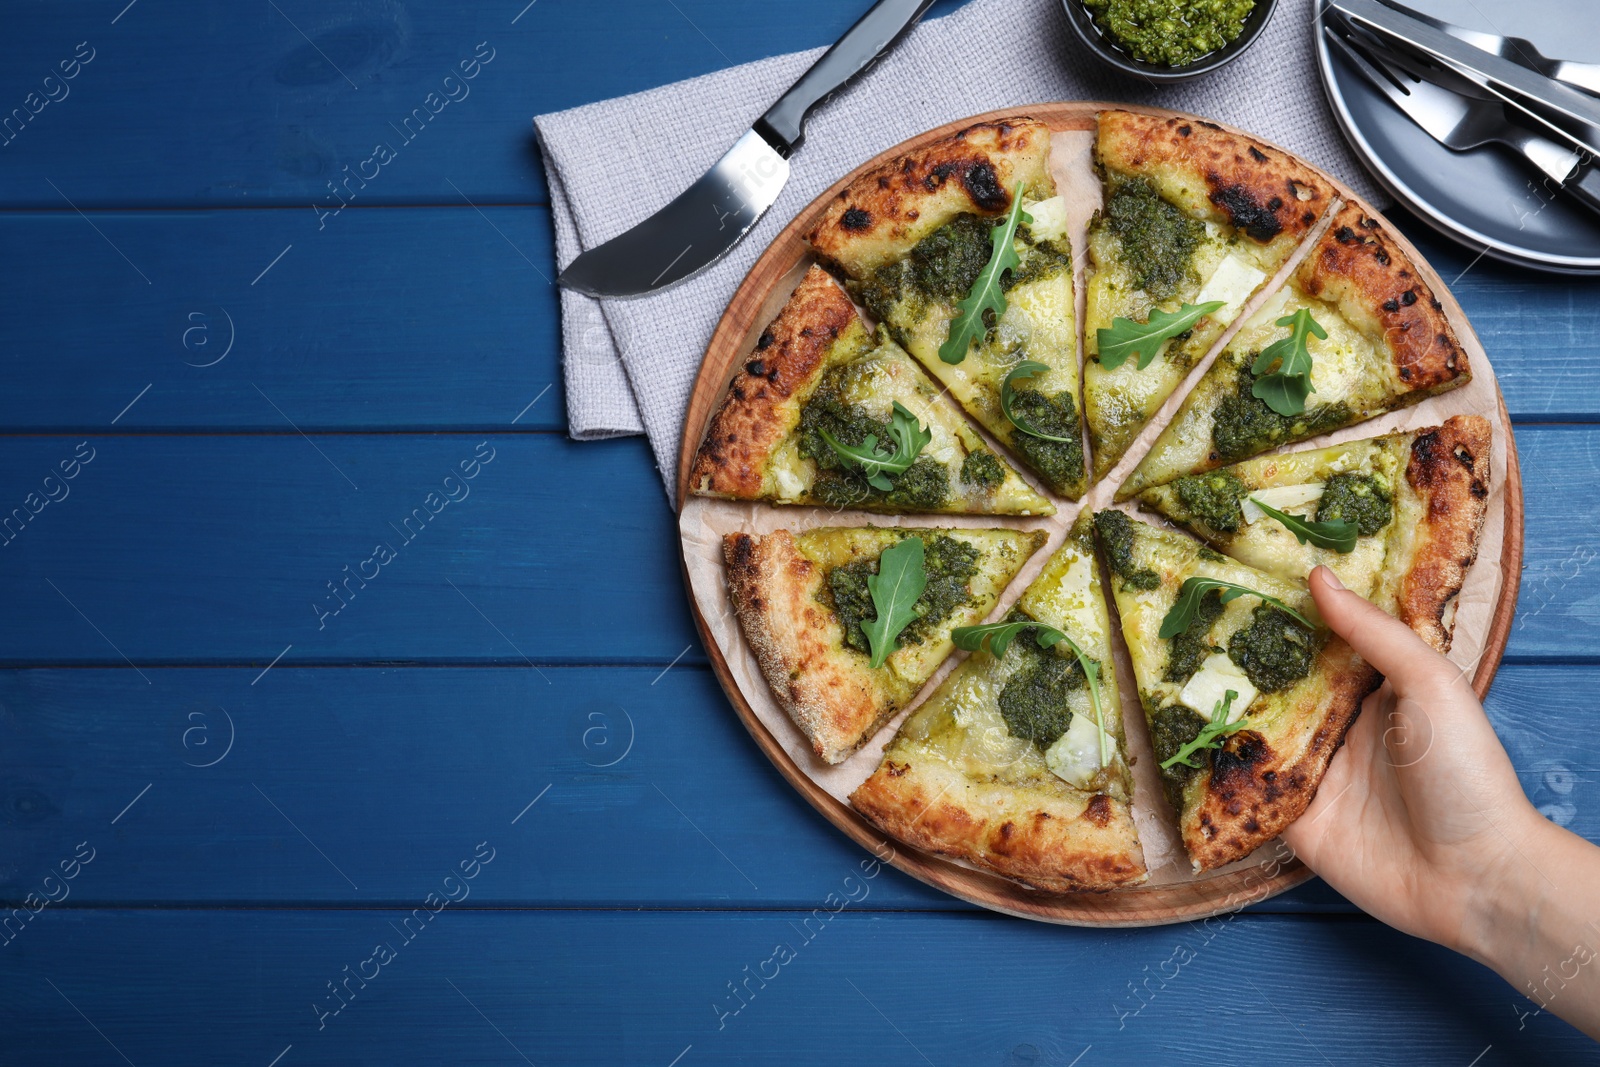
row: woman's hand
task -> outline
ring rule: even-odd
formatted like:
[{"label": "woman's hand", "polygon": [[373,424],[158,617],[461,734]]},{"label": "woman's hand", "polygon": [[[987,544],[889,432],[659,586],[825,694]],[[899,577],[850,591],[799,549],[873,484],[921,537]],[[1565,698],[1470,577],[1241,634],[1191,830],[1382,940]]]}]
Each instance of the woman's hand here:
[{"label": "woman's hand", "polygon": [[[1591,1033],[1600,1036],[1600,961],[1587,946],[1600,944],[1591,920],[1600,920],[1600,850],[1543,819],[1523,794],[1515,772],[1466,676],[1403,623],[1342,586],[1327,568],[1318,567],[1309,582],[1317,607],[1330,628],[1386,676],[1386,682],[1368,700],[1305,814],[1282,837],[1313,870],[1363,910],[1400,930],[1457,949],[1494,967],[1517,988]],[[1549,983],[1545,971],[1564,976]]]}]

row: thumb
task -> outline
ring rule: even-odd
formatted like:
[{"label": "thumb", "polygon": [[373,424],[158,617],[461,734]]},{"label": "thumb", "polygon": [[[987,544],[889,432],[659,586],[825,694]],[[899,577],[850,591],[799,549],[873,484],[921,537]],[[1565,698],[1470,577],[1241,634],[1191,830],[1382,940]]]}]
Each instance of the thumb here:
[{"label": "thumb", "polygon": [[1363,658],[1387,678],[1397,693],[1418,693],[1425,689],[1440,690],[1465,682],[1459,669],[1429,645],[1407,625],[1359,595],[1346,589],[1329,568],[1319,565],[1311,573],[1309,585],[1318,610],[1333,632],[1343,639]]}]

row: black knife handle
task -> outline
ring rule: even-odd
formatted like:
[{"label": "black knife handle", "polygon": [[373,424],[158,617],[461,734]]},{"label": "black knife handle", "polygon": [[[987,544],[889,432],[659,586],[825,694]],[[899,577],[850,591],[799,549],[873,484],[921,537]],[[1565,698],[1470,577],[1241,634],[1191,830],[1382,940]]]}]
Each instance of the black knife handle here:
[{"label": "black knife handle", "polygon": [[1581,166],[1576,175],[1563,184],[1564,190],[1592,211],[1600,213],[1600,167],[1592,164]]},{"label": "black knife handle", "polygon": [[786,158],[802,144],[805,121],[811,110],[866,70],[915,24],[932,4],[934,0],[880,0],[795,83],[754,125],[754,129],[777,151]]}]

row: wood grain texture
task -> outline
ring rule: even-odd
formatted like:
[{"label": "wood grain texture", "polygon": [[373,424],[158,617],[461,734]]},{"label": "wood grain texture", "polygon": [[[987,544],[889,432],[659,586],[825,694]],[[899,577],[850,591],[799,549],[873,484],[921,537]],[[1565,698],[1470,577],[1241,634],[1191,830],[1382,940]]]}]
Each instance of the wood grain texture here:
[{"label": "wood grain texture", "polygon": [[[27,313],[13,316],[0,338],[0,354],[26,373],[26,387],[0,391],[0,425],[13,432],[117,429],[293,432],[300,430],[565,429],[553,247],[548,215],[542,210],[492,208],[454,209],[349,210],[320,229],[311,211],[95,212],[91,221],[69,210],[39,213],[0,211],[0,246],[52,250],[48,256],[0,256],[0,290]],[[609,359],[595,338],[575,343],[576,358]],[[118,415],[148,385],[151,389],[119,419]]]},{"label": "wood grain texture", "polygon": [[[752,710],[697,609],[694,618],[712,666],[734,706],[765,754],[800,794],[856,842],[890,855],[902,871],[963,898],[1000,912],[1067,924],[1127,926],[1177,922],[1235,910],[1303,883],[1311,873],[1291,856],[1193,881],[1130,888],[1102,894],[1059,895],[1034,892],[1008,880],[970,869],[906,846],[896,847],[859,815],[822,789],[799,767]],[[840,191],[863,172],[974,124],[1024,113],[1059,130],[1093,130],[1096,113],[1112,104],[1076,102],[988,112],[937,127],[889,149],[839,179],[790,222],[760,256],[732,298],[713,334],[689,401],[679,459],[677,493],[681,508],[689,496],[688,474],[694,452],[738,362],[746,357],[761,329],[791,292],[794,278],[811,259],[805,239]],[[1506,647],[1515,608],[1523,539],[1522,486],[1511,425],[1502,401],[1499,440],[1508,452],[1505,529],[1502,544],[1488,548],[1504,568],[1501,592],[1473,681],[1480,694],[1486,692]],[[1485,352],[1444,282],[1405,238],[1390,226],[1394,240],[1441,302],[1471,361],[1486,361]],[[1320,171],[1342,198],[1378,218],[1383,216],[1337,179]],[[1171,115],[1175,112],[1136,108],[1151,115]]]},{"label": "wood grain texture", "polygon": [[[859,914],[849,897],[871,901],[876,881],[853,866],[836,872],[835,903],[822,899],[806,910],[739,914],[443,912],[400,929],[409,911],[46,911],[8,947],[0,988],[9,1012],[6,1055],[21,1063],[120,1064],[112,1044],[135,1065],[173,1062],[267,1064],[291,1045],[281,1064],[411,1063],[426,1049],[452,1064],[638,1064],[833,1063],[846,1049],[851,1062],[924,1067],[928,1064],[1253,1063],[1467,1064],[1493,1046],[1488,1062],[1560,1066],[1592,1063],[1593,1044],[1550,1014],[1518,1019],[1533,1006],[1481,966],[1363,919],[1344,921],[1249,916],[1160,930],[1056,932],[990,915]],[[487,886],[506,877],[505,858],[538,843],[495,834],[496,858],[468,885]],[[379,943],[396,946],[388,963],[361,967]],[[418,901],[441,881],[437,873],[415,885]]]}]

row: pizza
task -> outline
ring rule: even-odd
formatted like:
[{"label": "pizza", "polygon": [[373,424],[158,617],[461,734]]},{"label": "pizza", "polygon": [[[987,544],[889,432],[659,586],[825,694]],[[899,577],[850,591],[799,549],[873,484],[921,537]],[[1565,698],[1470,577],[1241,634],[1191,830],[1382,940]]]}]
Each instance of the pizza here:
[{"label": "pizza", "polygon": [[[1470,379],[1468,360],[1438,301],[1383,225],[1353,204],[1342,207],[1291,277],[1246,321],[1184,400],[1173,419],[1116,494],[1119,501],[1186,474],[1204,471],[1347,426],[1460,386]],[[1295,327],[1287,324],[1302,310],[1326,336],[1307,335],[1305,347],[1311,359],[1309,392],[1301,414],[1283,415],[1258,395],[1257,385],[1272,368],[1257,373],[1258,358],[1269,345],[1292,337]]]},{"label": "pizza", "polygon": [[[690,491],[705,496],[879,511],[1028,515],[1051,515],[1055,509],[994,452],[911,358],[883,334],[869,331],[848,296],[820,267],[811,267],[781,312],[762,334],[711,420],[690,472]],[[849,458],[851,454],[873,456],[898,455],[911,461],[900,470],[875,470]],[[919,449],[912,439],[889,448],[898,429],[909,438],[927,436]]]},{"label": "pizza", "polygon": [[[732,604],[750,646],[775,697],[826,764],[841,763],[915,695],[953,650],[950,630],[982,621],[1026,560],[1045,543],[1046,533],[1026,530],[863,527],[821,527],[795,535],[781,529],[760,537],[744,533],[727,534],[723,544]],[[886,553],[913,539],[921,542],[916,557],[926,583],[918,596],[900,606],[911,610],[911,621],[886,643],[873,638],[884,593],[875,587]],[[879,644],[886,653],[880,666],[872,663]]]},{"label": "pizza", "polygon": [[[1261,457],[1178,480],[1144,491],[1140,504],[1179,524],[1238,561],[1288,579],[1302,578],[1318,565],[1328,565],[1344,585],[1403,620],[1441,652],[1449,651],[1455,598],[1474,559],[1486,511],[1490,480],[1491,426],[1483,417],[1460,415],[1435,426],[1311,450]],[[1304,541],[1260,505],[1312,523],[1345,522],[1355,528],[1353,548]]]},{"label": "pizza", "polygon": [[[1004,618],[1009,638],[995,634],[958,666],[900,727],[875,773],[850,796],[852,806],[881,829],[926,851],[953,856],[1045,891],[1101,890],[1143,882],[1146,871],[1131,811],[1132,782],[1126,759],[1108,609],[1101,590],[1092,534],[1081,521]],[[1048,626],[1071,639],[1043,648],[1038,637]]]},{"label": "pizza", "polygon": [[[1332,190],[1324,180],[1278,149],[1206,122],[1112,110],[1098,113],[1095,160],[1104,182],[1103,205],[1089,226],[1085,319],[1084,407],[1097,481],[1116,465],[1154,413],[1208,351],[1252,296],[1273,277],[1332,204]],[[1178,314],[1184,306],[1222,304],[1138,358],[1101,358],[1099,336],[1119,319],[1148,325],[1153,313]]]},{"label": "pizza", "polygon": [[[1365,698],[1379,683],[1379,675],[1342,640],[1318,623],[1308,587],[1225,557],[1182,532],[1155,528],[1112,509],[1096,513],[1095,521],[1164,792],[1177,815],[1180,837],[1197,873],[1244,858],[1299,817],[1313,799],[1329,762]],[[1163,624],[1182,599],[1189,604],[1187,628],[1162,638]],[[1185,589],[1190,579],[1209,579],[1222,585]]]},{"label": "pizza", "polygon": [[[1042,123],[1025,117],[976,125],[867,171],[838,194],[807,238],[814,252],[846,273],[851,293],[903,348],[910,352],[997,441],[1055,492],[1075,500],[1087,489],[1081,426],[1073,267],[1066,202],[1057,195],[1049,172],[1050,130]],[[1017,261],[997,279],[1004,307],[966,343],[947,348],[960,308],[989,264],[1001,228],[1020,194],[1022,212],[1007,249]]]}]

